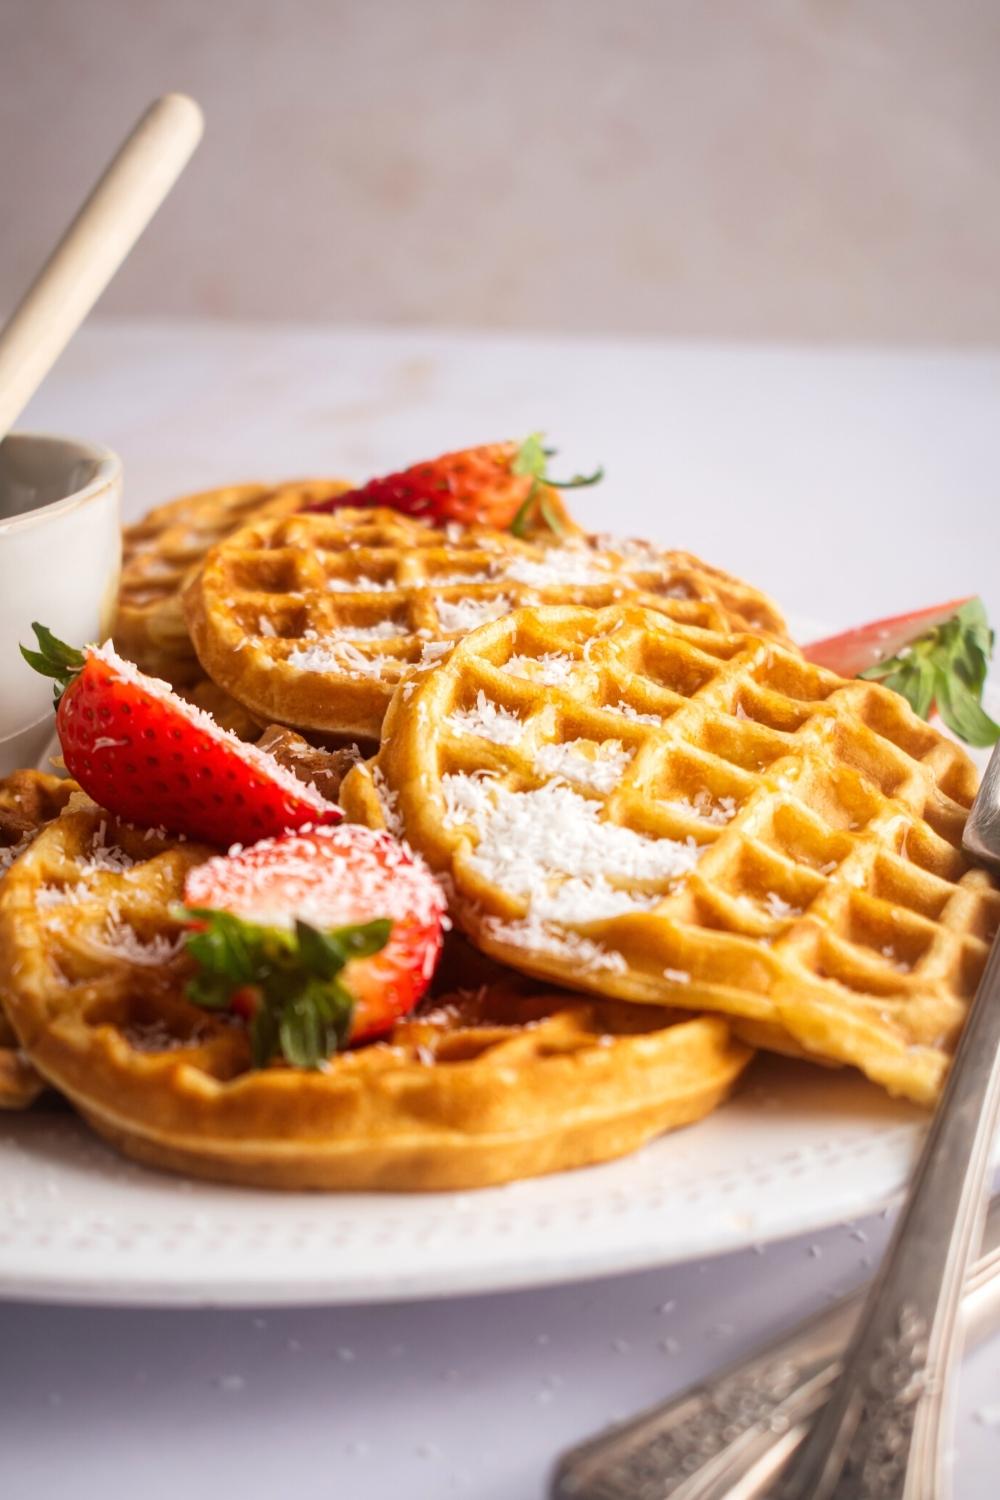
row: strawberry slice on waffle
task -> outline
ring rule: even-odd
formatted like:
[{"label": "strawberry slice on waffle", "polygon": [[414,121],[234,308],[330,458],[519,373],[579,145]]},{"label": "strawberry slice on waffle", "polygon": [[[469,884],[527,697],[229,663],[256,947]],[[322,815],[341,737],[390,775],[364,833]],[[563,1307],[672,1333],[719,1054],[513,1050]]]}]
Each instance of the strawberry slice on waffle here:
[{"label": "strawberry slice on waffle", "polygon": [[201,967],[187,994],[200,1006],[234,1011],[248,1021],[254,1065],[263,1066],[277,1055],[298,1066],[318,1067],[345,1045],[380,1035],[418,1003],[428,987],[441,951],[445,913],[443,894],[424,862],[387,833],[348,825],[300,830],[209,861],[189,872],[184,889],[188,915],[196,928],[187,949]]},{"label": "strawberry slice on waffle", "polygon": [[143,673],[116,653],[110,643],[77,650],[56,639],[44,626],[34,624],[39,650],[20,648],[29,666],[56,680],[57,730],[67,771],[97,803],[124,820],[215,844],[250,843],[307,824],[331,824],[343,818],[340,809],[280,765],[272,756],[223,729],[206,713],[178,696],[167,683]]}]

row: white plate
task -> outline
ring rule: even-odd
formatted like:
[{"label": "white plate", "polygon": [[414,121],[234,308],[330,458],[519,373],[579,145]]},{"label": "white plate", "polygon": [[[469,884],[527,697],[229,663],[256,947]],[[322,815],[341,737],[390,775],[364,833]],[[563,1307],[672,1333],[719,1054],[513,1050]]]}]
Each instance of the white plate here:
[{"label": "white plate", "polygon": [[[370,1302],[442,1296],[542,1285],[676,1263],[775,1239],[875,1211],[901,1191],[918,1150],[927,1118],[916,1109],[890,1100],[855,1074],[761,1058],[737,1097],[705,1122],[661,1139],[634,1156],[608,1165],[476,1192],[423,1195],[281,1195],[211,1185],[157,1174],[119,1160],[66,1111],[0,1117],[0,1296],[54,1301],[160,1305],[238,1305]],[[992,688],[987,705],[996,713],[1000,693]]]}]

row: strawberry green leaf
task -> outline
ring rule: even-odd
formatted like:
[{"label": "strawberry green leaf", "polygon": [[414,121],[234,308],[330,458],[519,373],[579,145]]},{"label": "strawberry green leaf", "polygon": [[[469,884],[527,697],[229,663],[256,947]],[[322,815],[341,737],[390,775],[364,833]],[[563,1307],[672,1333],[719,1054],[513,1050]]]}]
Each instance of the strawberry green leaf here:
[{"label": "strawberry green leaf", "polygon": [[518,475],[529,475],[537,479],[544,478],[549,454],[553,450],[547,450],[542,443],[543,434],[539,431],[531,434],[522,442],[510,464],[511,473]]},{"label": "strawberry green leaf", "polygon": [[1000,728],[984,710],[977,697],[961,679],[942,672],[936,676],[935,687],[937,706],[943,722],[963,741],[973,747],[986,747],[992,745],[1000,736]]},{"label": "strawberry green leaf", "polygon": [[355,1001],[340,977],[347,962],[377,954],[389,940],[392,924],[388,918],[323,931],[299,920],[293,930],[249,922],[229,912],[206,908],[181,908],[185,920],[197,924],[186,940],[187,951],[199,968],[186,989],[190,1001],[210,1010],[228,1010],[251,995],[254,1005],[248,1028],[254,1067],[264,1067],[278,1054],[295,1067],[318,1068],[347,1042]]},{"label": "strawberry green leaf", "polygon": [[901,694],[925,720],[936,705],[944,722],[960,739],[975,747],[988,746],[1000,738],[1000,728],[982,708],[981,699],[995,639],[981,600],[974,598],[962,605],[953,616],[920,635],[895,655],[861,672],[862,679],[877,681]]},{"label": "strawberry green leaf", "polygon": [[54,703],[57,707],[63,693],[86,663],[83,652],[59,640],[46,626],[34,621],[32,627],[38,646],[37,650],[20,645],[20,649],[23,659],[38,673],[55,679]]}]

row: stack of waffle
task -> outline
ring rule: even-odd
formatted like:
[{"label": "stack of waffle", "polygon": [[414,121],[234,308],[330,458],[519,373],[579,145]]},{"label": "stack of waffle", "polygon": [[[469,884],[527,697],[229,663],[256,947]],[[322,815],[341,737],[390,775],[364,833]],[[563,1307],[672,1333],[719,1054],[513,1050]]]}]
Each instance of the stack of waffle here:
[{"label": "stack of waffle", "polygon": [[320,775],[352,820],[391,831],[422,855],[447,890],[454,931],[430,998],[381,1040],[337,1055],[317,1073],[278,1064],[254,1071],[242,1026],[193,1006],[183,995],[191,970],[176,913],[186,871],[215,851],[124,825],[46,781],[16,837],[0,896],[0,992],[14,1027],[0,1101],[24,1103],[48,1080],[110,1141],[150,1164],[230,1181],[280,1187],[431,1189],[486,1184],[606,1159],[707,1113],[729,1094],[755,1047],[857,1068],[889,1091],[927,1104],[935,1099],[1000,917],[1000,891],[960,853],[961,834],[977,781],[966,755],[881,685],[843,680],[804,661],[765,594],[682,553],[568,531],[563,539],[423,523],[383,509],[300,514],[306,487],[240,487],[163,506],[130,532],[116,643],[144,667],[167,677],[247,738],[272,725],[263,744],[306,780]]}]

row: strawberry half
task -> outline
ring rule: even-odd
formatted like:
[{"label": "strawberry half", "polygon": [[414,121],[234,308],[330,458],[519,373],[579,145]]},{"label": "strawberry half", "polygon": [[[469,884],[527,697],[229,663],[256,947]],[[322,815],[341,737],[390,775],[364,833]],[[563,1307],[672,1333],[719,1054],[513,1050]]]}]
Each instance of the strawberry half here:
[{"label": "strawberry half", "polygon": [[600,481],[604,471],[557,482],[547,475],[547,463],[553,452],[543,446],[541,434],[534,433],[520,444],[512,441],[484,445],[450,453],[370,481],[356,489],[310,506],[311,510],[328,512],[340,508],[388,508],[438,524],[480,525],[521,534],[532,521],[540,520],[558,534],[563,528],[546,489],[582,487]]},{"label": "strawberry half", "polygon": [[980,599],[969,597],[899,615],[880,619],[802,647],[804,657],[843,676],[879,681],[903,696],[920,717],[927,719],[935,708],[951,731],[971,746],[991,746],[1000,736],[1000,728],[982,709],[981,699],[995,638]]},{"label": "strawberry half", "polygon": [[57,730],[67,771],[96,802],[124,820],[217,844],[249,843],[302,825],[339,822],[342,811],[277,763],[273,757],[219,727],[208,714],[177,696],[167,683],[148,676],[118,656],[110,644],[78,651],[57,640],[45,627],[34,624],[39,650],[20,649],[30,666],[56,680]]},{"label": "strawberry half", "polygon": [[234,1010],[249,1020],[254,1062],[260,1067],[278,1053],[296,1065],[317,1067],[343,1045],[379,1035],[416,1004],[428,987],[442,947],[445,904],[442,892],[422,860],[388,834],[352,824],[333,828],[304,829],[207,862],[188,873],[185,891],[188,915],[198,926],[187,947],[202,969],[188,991],[191,999],[210,1008]]}]

